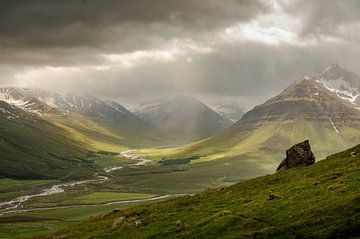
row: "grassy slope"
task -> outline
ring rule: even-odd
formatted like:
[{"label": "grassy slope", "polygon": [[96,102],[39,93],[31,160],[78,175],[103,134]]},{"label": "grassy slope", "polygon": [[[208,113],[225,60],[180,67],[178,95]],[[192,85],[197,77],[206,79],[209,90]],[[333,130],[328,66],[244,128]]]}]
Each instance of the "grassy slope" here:
[{"label": "grassy slope", "polygon": [[[201,158],[192,160],[191,163],[198,163],[227,158],[245,158],[250,157],[258,160],[252,161],[257,163],[263,161],[270,163],[267,168],[275,167],[278,163],[278,155],[282,154],[283,150],[298,142],[309,139],[312,145],[312,149],[317,157],[321,158],[349,147],[354,146],[354,142],[360,141],[360,129],[341,124],[337,127],[342,136],[340,137],[329,122],[320,122],[303,120],[299,120],[294,122],[283,121],[273,122],[251,130],[234,129],[231,127],[222,133],[201,141],[176,148],[158,149],[144,149],[139,151],[141,155],[149,157],[155,160],[187,158],[197,156]],[[277,157],[268,157],[274,153]],[[256,165],[252,165],[253,169],[256,170]]]},{"label": "grassy slope", "polygon": [[140,204],[138,203],[131,203],[127,204],[123,204],[101,205],[97,206],[62,209],[58,209],[46,211],[40,211],[28,213],[4,216],[0,217],[0,239],[17,239],[28,238],[31,236],[40,235],[57,229],[62,228],[89,220],[90,216],[96,215],[116,209],[121,209]]},{"label": "grassy slope", "polygon": [[[52,238],[65,234],[69,238],[215,238],[334,238],[354,236],[360,235],[360,145],[356,147],[330,157],[309,167],[288,170],[280,173],[242,182],[226,188],[208,190],[193,196],[188,196],[149,205],[136,207],[112,214],[108,217],[76,226],[57,232]],[[135,227],[134,223],[127,221],[113,230],[112,225],[113,220],[123,215],[128,216],[137,215],[142,222],[141,226]],[[180,233],[175,233],[174,227],[177,220],[183,220],[187,229]],[[269,195],[274,195],[275,199],[269,201]],[[357,157],[351,157],[351,152],[355,152]]]},{"label": "grassy slope", "polygon": [[89,177],[94,173],[96,167],[91,161],[86,159],[87,150],[87,146],[85,142],[81,142],[76,139],[69,136],[68,132],[59,127],[54,124],[49,122],[34,115],[27,119],[14,121],[10,120],[2,120],[0,127],[0,177],[41,179],[48,178],[59,178],[66,177],[70,178]]}]

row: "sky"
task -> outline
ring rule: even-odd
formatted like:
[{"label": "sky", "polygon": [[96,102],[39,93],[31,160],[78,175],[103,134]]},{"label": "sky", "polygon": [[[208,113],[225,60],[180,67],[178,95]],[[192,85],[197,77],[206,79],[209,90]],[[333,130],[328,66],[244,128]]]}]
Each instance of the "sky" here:
[{"label": "sky", "polygon": [[360,1],[356,0],[173,0],[30,0],[1,0],[0,5],[0,85],[48,89],[53,91],[95,96],[115,100],[125,105],[134,105],[146,101],[179,94],[190,94],[211,104],[221,101],[235,99],[248,109],[276,95],[293,82],[306,76],[319,74],[327,66],[336,62],[349,70],[360,73],[360,41]]}]

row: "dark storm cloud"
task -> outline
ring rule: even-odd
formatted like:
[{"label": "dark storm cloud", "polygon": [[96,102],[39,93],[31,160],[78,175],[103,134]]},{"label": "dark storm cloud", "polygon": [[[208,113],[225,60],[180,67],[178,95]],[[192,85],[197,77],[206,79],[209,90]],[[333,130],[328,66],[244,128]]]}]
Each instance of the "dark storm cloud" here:
[{"label": "dark storm cloud", "polygon": [[[0,15],[0,42],[3,47],[43,48],[52,47],[102,47],[124,41],[128,38],[132,39],[136,32],[139,36],[137,48],[145,47],[141,44],[149,44],[142,34],[147,34],[150,42],[152,34],[154,38],[169,37],[174,37],[174,34],[183,35],[190,31],[209,30],[215,27],[234,21],[246,20],[266,9],[266,5],[254,0],[228,0],[224,1],[210,0],[183,1],[175,0],[66,0],[62,1],[52,0],[36,0],[32,1],[10,0],[5,0],[1,2]],[[148,29],[150,24],[155,24],[152,28]]]}]

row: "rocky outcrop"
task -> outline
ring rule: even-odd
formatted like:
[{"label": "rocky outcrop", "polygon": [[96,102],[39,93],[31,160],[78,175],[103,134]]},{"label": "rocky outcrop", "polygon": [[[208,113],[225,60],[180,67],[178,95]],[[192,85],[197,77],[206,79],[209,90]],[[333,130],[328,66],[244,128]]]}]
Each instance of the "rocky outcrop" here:
[{"label": "rocky outcrop", "polygon": [[277,172],[285,170],[291,168],[311,165],[315,163],[315,157],[312,151],[311,152],[311,147],[309,141],[310,140],[304,140],[306,141],[294,145],[286,151],[286,158],[281,162],[276,171]]},{"label": "rocky outcrop", "polygon": [[182,221],[178,220],[177,222],[176,220],[176,225],[175,226],[176,232],[181,232],[185,229],[185,225]]}]

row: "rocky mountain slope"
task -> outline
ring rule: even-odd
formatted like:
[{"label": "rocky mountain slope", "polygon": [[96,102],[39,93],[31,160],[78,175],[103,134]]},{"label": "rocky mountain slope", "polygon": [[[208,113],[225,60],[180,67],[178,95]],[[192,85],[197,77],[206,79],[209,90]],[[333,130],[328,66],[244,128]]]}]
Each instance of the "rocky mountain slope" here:
[{"label": "rocky mountain slope", "polygon": [[354,73],[349,71],[342,67],[337,64],[335,64],[326,68],[320,75],[313,78],[315,80],[320,83],[326,88],[339,98],[353,105],[360,110],[360,76]]},{"label": "rocky mountain slope", "polygon": [[135,114],[139,116],[139,117],[155,126],[160,130],[174,137],[194,140],[204,138],[212,135],[220,131],[231,124],[231,122],[220,115],[198,100],[189,96],[176,96],[169,98],[155,101],[141,105],[135,109]]},{"label": "rocky mountain slope", "polygon": [[313,165],[305,167],[292,169],[271,175],[241,182],[232,186],[224,188],[210,189],[198,194],[185,196],[170,200],[143,205],[128,209],[110,212],[94,220],[59,231],[47,238],[193,238],[357,238],[360,234],[360,197],[358,191],[360,187],[360,145],[332,156]]}]

